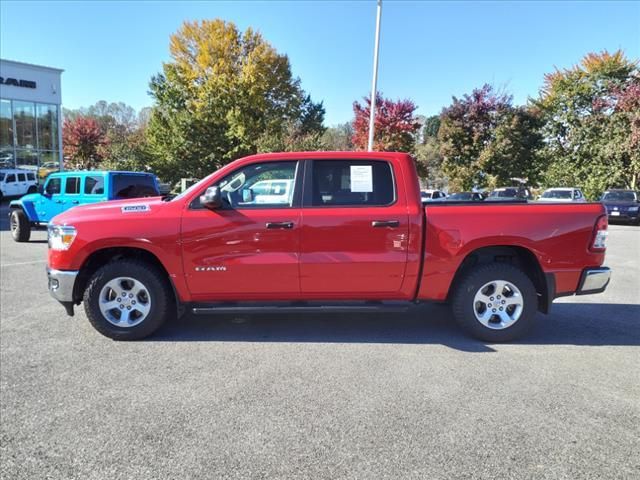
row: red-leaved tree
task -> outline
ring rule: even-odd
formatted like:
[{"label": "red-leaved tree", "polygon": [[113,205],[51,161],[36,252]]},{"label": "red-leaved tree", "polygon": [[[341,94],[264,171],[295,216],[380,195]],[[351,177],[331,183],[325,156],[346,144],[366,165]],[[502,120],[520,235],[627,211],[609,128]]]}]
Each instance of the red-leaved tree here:
[{"label": "red-leaved tree", "polygon": [[[372,148],[376,151],[390,151],[409,152],[413,150],[414,142],[414,136],[420,126],[413,115],[417,107],[411,100],[402,100],[394,101],[385,98],[384,99],[380,93],[376,94],[374,144]],[[363,150],[367,149],[369,131],[370,97],[365,97],[362,104],[356,100],[353,105],[355,119],[353,123],[353,134],[352,141],[356,149]]]},{"label": "red-leaved tree", "polygon": [[63,126],[63,148],[66,166],[73,169],[89,169],[95,167],[102,159],[105,156],[108,143],[106,136],[95,119],[87,117],[80,116],[74,119],[66,119]]}]

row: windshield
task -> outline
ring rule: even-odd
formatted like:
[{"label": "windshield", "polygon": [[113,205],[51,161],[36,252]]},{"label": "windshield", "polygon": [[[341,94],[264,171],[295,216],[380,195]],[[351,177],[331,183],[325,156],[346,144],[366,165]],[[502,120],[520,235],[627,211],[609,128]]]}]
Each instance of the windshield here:
[{"label": "windshield", "polygon": [[490,197],[501,197],[505,198],[512,197],[516,197],[517,193],[516,189],[507,189],[503,190],[495,190],[491,192]]},{"label": "windshield", "polygon": [[636,196],[635,192],[629,191],[614,191],[610,192],[606,192],[603,196],[602,200],[611,201],[632,202],[636,201]]},{"label": "windshield", "polygon": [[463,192],[461,193],[456,193],[452,194],[449,198],[451,200],[472,200],[473,198],[473,193]]},{"label": "windshield", "polygon": [[542,196],[542,198],[555,199],[571,199],[572,195],[571,190],[552,190],[548,191],[545,191]]}]

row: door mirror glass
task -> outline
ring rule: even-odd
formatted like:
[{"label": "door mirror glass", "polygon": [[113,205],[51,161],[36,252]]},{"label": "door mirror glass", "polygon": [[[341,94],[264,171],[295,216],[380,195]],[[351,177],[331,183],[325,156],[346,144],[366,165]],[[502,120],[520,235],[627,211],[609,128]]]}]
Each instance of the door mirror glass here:
[{"label": "door mirror glass", "polygon": [[204,194],[200,196],[200,201],[201,205],[208,209],[213,210],[219,208],[222,204],[222,200],[219,188],[216,186],[207,188]]}]

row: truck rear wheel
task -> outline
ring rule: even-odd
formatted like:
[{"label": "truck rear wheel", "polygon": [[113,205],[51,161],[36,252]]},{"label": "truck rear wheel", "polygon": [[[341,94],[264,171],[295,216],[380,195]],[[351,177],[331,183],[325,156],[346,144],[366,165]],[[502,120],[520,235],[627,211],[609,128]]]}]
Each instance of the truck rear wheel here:
[{"label": "truck rear wheel", "polygon": [[145,338],[160,328],[174,310],[173,294],[165,274],[153,266],[141,261],[125,259],[108,264],[99,269],[91,278],[83,298],[86,315],[94,328],[103,335],[116,340],[135,340]]},{"label": "truck rear wheel", "polygon": [[523,336],[532,328],[537,308],[537,296],[535,287],[529,277],[517,267],[504,263],[495,263],[481,266],[465,275],[458,285],[453,296],[452,309],[455,321],[474,337],[489,342],[502,342],[514,340]]},{"label": "truck rear wheel", "polygon": [[19,242],[25,242],[29,241],[31,232],[31,226],[29,221],[26,215],[22,209],[17,208],[12,210],[10,218],[10,228],[12,237],[14,241]]}]

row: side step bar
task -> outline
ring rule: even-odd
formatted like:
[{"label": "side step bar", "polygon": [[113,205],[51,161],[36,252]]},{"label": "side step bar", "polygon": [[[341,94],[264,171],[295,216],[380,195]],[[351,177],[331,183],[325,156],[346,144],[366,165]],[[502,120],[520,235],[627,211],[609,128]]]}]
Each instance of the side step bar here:
[{"label": "side step bar", "polygon": [[346,312],[360,313],[383,312],[405,312],[415,303],[407,301],[368,301],[364,302],[323,303],[319,302],[270,302],[264,303],[248,302],[191,304],[191,312],[196,315],[227,314],[233,313],[258,314],[313,312],[341,313]]}]

